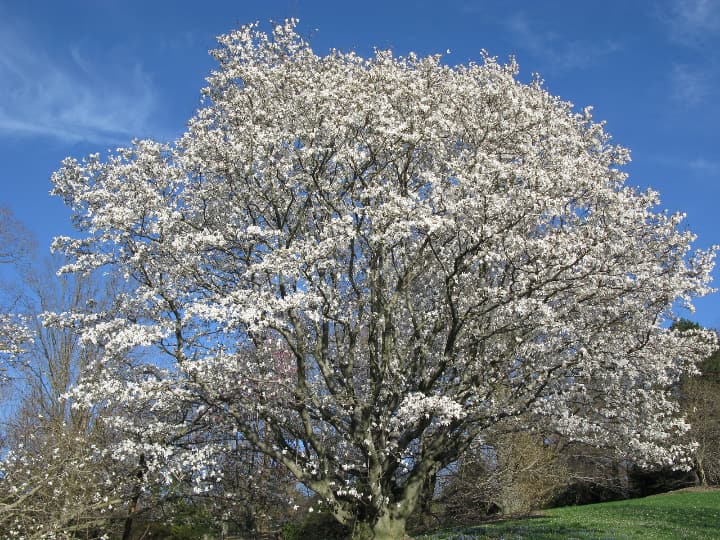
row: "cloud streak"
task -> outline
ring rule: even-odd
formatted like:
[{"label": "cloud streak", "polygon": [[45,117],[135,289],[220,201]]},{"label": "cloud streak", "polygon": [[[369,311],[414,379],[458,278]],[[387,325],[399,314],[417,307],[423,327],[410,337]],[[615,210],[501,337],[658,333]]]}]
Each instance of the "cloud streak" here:
[{"label": "cloud streak", "polygon": [[702,158],[697,158],[689,162],[689,167],[698,174],[705,176],[720,176],[720,162],[716,161],[709,160],[701,157]]},{"label": "cloud streak", "polygon": [[720,3],[716,0],[672,0],[669,5],[664,18],[669,27],[671,36],[675,40],[687,45],[702,46],[709,37],[720,35]]},{"label": "cloud streak", "polygon": [[553,68],[563,70],[573,70],[590,65],[594,60],[620,50],[620,45],[610,40],[601,43],[576,41],[570,42],[563,41],[560,36],[550,31],[539,30],[523,13],[517,13],[509,19],[508,27],[525,50],[538,58],[552,63]]},{"label": "cloud streak", "polygon": [[675,102],[688,107],[702,104],[711,94],[711,83],[710,78],[707,72],[699,68],[686,65],[674,64],[670,73],[671,88],[672,92],[671,96]]},{"label": "cloud streak", "polygon": [[133,136],[148,136],[150,121],[157,102],[156,92],[150,78],[139,63],[126,62],[122,59],[100,65],[84,58],[80,49],[76,47],[51,52],[38,47],[37,42],[18,31],[18,26],[0,22],[0,92],[3,96],[0,106],[0,136],[21,137],[48,137],[76,142],[85,141],[108,144],[125,143]]},{"label": "cloud streak", "polygon": [[[669,40],[677,46],[677,51],[684,57],[684,61],[677,61],[672,63],[668,72],[669,92],[668,96],[677,104],[685,108],[691,107],[706,106],[714,101],[715,89],[720,81],[718,42],[720,35],[720,2],[716,0],[668,0],[658,6],[655,12],[664,28]],[[694,56],[688,57],[688,52]]]}]

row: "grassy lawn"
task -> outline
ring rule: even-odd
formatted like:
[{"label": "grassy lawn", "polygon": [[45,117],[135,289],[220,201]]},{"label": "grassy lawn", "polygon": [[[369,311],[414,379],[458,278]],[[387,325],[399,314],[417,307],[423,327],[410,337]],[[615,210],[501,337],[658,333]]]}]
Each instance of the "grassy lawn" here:
[{"label": "grassy lawn", "polygon": [[534,516],[523,519],[494,522],[468,528],[443,531],[430,535],[417,537],[426,540],[525,539],[552,540],[585,539],[665,539],[669,540],[688,539],[720,540],[720,490],[683,490],[677,492],[638,499],[581,506],[551,509]]}]

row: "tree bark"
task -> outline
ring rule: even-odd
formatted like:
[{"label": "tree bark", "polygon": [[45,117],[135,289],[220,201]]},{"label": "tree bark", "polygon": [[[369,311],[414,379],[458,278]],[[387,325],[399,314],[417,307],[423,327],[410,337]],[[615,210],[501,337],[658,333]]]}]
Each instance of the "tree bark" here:
[{"label": "tree bark", "polygon": [[131,536],[133,520],[135,513],[137,510],[137,505],[141,494],[142,486],[146,465],[144,454],[140,454],[136,478],[136,482],[130,502],[128,510],[128,515],[125,520],[122,540],[130,540]]},{"label": "tree bark", "polygon": [[392,516],[389,512],[385,512],[374,524],[371,528],[372,536],[373,540],[402,540],[407,538],[405,527],[406,527],[406,520],[403,518],[399,518]]}]

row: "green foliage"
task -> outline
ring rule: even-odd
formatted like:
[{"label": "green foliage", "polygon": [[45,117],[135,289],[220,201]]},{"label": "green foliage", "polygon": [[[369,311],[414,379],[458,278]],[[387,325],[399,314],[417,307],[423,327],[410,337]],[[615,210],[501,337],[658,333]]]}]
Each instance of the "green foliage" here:
[{"label": "green foliage", "polygon": [[341,524],[328,512],[316,512],[308,513],[304,519],[298,523],[288,523],[282,529],[282,536],[283,540],[303,540],[311,538],[315,540],[349,540],[352,536],[352,529]]},{"label": "green foliage", "polygon": [[208,525],[200,523],[159,524],[158,522],[148,525],[142,536],[143,540],[197,540],[206,536],[210,538],[216,537],[217,531],[212,527]]},{"label": "green foliage", "polygon": [[701,363],[699,367],[702,373],[704,378],[716,383],[720,383],[720,348],[708,358]]},{"label": "green foliage", "polygon": [[197,540],[204,537],[217,538],[220,534],[220,526],[218,521],[206,507],[186,501],[177,501],[171,506],[166,505],[164,514],[153,517],[148,515],[146,520],[139,520],[134,529],[141,540]]},{"label": "green foliage", "polygon": [[357,522],[354,526],[352,532],[352,540],[371,540],[373,535],[370,526],[366,523],[361,522]]},{"label": "green foliage", "polygon": [[677,330],[683,332],[690,330],[698,330],[703,329],[701,325],[693,321],[686,319],[679,319],[672,324],[671,327],[673,330]]},{"label": "green foliage", "polygon": [[674,540],[680,538],[690,540],[708,540],[720,538],[720,490],[705,491],[685,491],[630,500],[571,507],[558,508],[545,511],[540,515],[520,520],[511,520],[487,524],[474,527],[440,532],[430,535],[419,537],[425,540],[472,540],[505,538],[542,540],[589,539],[635,539]]}]

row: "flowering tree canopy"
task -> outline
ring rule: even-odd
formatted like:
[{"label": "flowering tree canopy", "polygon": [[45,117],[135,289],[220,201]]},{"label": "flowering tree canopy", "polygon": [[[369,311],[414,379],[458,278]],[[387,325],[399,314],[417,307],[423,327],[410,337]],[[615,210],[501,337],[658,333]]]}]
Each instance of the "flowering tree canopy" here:
[{"label": "flowering tree canopy", "polygon": [[348,52],[317,56],[289,20],[268,36],[252,24],[219,38],[218,69],[209,76],[203,106],[174,145],[142,140],[106,158],[67,159],[53,178],[55,192],[72,207],[81,238],[56,238],[55,247],[73,258],[65,272],[88,272],[106,265],[119,269],[132,284],[113,310],[74,318],[86,341],[103,347],[102,367],[78,386],[77,395],[89,403],[119,402],[128,414],[114,420],[129,435],[117,451],[135,460],[142,453],[151,474],[170,483],[178,474],[195,474],[198,489],[208,489],[229,442],[238,436],[279,462],[325,500],[339,521],[364,520],[377,538],[400,537],[426,481],[458,458],[471,442],[497,429],[548,429],[588,444],[611,444],[642,461],[672,463],[683,451],[672,438],[686,428],[669,395],[672,384],[712,349],[712,339],[700,331],[680,333],[666,329],[676,305],[690,306],[692,297],[707,294],[713,252],[691,252],[692,234],[681,228],[682,216],[656,212],[657,193],[630,188],[620,168],[629,152],[611,144],[601,125],[544,90],[540,81],[520,83],[514,61],[504,65],[485,55],[482,63],[447,67],[438,56],[397,58],[384,50],[367,59]]}]

